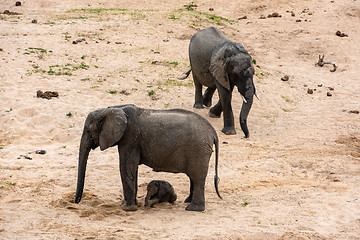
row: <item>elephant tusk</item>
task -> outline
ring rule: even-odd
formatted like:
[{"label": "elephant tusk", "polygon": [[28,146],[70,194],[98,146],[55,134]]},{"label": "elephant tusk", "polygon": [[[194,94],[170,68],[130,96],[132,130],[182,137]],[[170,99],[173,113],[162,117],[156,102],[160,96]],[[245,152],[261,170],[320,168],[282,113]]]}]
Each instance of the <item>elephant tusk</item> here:
[{"label": "elephant tusk", "polygon": [[240,94],[244,102],[247,103],[246,99],[245,98],[242,94]]},{"label": "elephant tusk", "polygon": [[257,94],[256,92],[255,94],[256,98],[260,101],[260,99]]}]

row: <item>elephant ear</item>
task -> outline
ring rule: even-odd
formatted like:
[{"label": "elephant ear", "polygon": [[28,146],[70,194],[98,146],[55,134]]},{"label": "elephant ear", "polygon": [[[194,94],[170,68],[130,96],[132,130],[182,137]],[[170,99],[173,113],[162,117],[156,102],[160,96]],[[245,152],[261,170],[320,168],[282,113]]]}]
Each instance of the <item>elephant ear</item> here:
[{"label": "elephant ear", "polygon": [[108,109],[104,109],[104,117],[102,125],[99,136],[99,143],[101,151],[102,151],[112,146],[119,141],[122,137],[126,129],[127,124],[127,120],[126,113],[120,108],[106,108]]},{"label": "elephant ear", "polygon": [[227,49],[227,45],[223,45],[223,46],[212,54],[210,62],[210,66],[209,68],[211,73],[220,84],[228,90],[230,90],[230,84],[228,75],[226,71],[226,68],[227,60],[225,56],[225,53]]}]

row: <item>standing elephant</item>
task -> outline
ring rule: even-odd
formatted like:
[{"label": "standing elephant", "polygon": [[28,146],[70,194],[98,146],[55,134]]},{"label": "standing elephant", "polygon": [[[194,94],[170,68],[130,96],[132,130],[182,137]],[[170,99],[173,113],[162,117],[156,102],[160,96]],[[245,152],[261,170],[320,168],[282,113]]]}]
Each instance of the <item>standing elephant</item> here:
[{"label": "standing elephant", "polygon": [[75,203],[80,203],[83,191],[87,161],[90,150],[99,147],[101,151],[113,146],[117,145],[120,159],[120,173],[122,182],[125,204],[121,207],[126,211],[137,211],[137,202],[136,198],[137,192],[138,165],[144,164],[152,168],[156,171],[161,171],[177,173],[185,173],[190,179],[190,193],[185,201],[190,203],[185,210],[200,211],[205,210],[205,202],[204,187],[211,155],[215,143],[215,176],[214,181],[217,194],[221,198],[218,189],[218,137],[212,125],[205,119],[199,115],[190,111],[180,109],[164,110],[152,110],[139,108],[133,105],[123,105],[95,110],[88,115],[85,122],[80,144],[77,187],[75,199]]},{"label": "standing elephant", "polygon": [[[191,69],[185,73],[185,77],[179,79],[184,79],[188,77],[191,71],[193,72],[193,78],[195,86],[195,101],[194,108],[210,107],[212,104],[212,96],[217,88],[219,95],[219,101],[215,106],[210,109],[209,113],[210,117],[219,118],[223,110],[224,127],[221,131],[228,135],[236,134],[234,126],[234,118],[231,104],[232,92],[235,85],[244,100],[240,114],[240,126],[246,137],[250,137],[247,125],[247,118],[253,102],[253,97],[256,93],[255,87],[253,82],[254,68],[252,64],[252,59],[241,43],[235,43],[231,41],[218,30],[214,27],[210,27],[197,32],[191,39],[189,47],[189,54]],[[202,92],[202,85],[207,87],[203,96]]]},{"label": "standing elephant", "polygon": [[158,203],[165,202],[173,203],[177,198],[177,196],[173,187],[169,182],[165,181],[157,180],[153,180],[148,184],[147,189],[147,194],[145,198],[145,206],[147,207],[151,207],[156,204]]}]

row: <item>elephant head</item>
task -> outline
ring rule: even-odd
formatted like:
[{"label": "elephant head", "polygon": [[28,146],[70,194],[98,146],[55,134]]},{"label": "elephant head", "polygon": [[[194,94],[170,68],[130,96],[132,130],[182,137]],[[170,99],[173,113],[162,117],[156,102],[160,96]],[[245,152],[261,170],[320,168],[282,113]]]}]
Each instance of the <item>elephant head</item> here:
[{"label": "elephant head", "polygon": [[120,108],[103,108],[89,113],[85,122],[83,132],[80,143],[79,155],[78,172],[78,177],[77,188],[76,192],[75,203],[80,203],[83,191],[85,176],[87,160],[91,149],[95,150],[94,149],[100,146],[101,151],[105,150],[110,147],[116,144],[122,137],[126,129],[127,123],[127,118],[125,112]]},{"label": "elephant head", "polygon": [[248,137],[249,133],[247,125],[247,117],[250,111],[253,101],[253,97],[256,93],[255,87],[253,82],[254,68],[252,64],[252,58],[242,45],[241,43],[225,42],[212,54],[210,65],[210,72],[215,77],[219,84],[229,91],[232,91],[233,87],[236,86],[243,99],[243,103],[240,115],[240,126],[246,137]]}]

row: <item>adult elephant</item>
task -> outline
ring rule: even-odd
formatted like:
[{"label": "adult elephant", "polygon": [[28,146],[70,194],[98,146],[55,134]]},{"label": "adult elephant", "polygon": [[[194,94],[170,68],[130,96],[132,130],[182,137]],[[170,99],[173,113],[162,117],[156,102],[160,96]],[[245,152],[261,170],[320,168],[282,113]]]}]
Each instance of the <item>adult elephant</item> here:
[{"label": "adult elephant", "polygon": [[215,143],[215,176],[214,180],[216,192],[221,199],[217,186],[218,176],[218,137],[213,127],[206,119],[195,113],[181,109],[165,110],[152,110],[139,108],[133,105],[123,105],[95,110],[88,115],[85,122],[80,144],[77,187],[75,199],[75,203],[79,203],[82,196],[84,185],[86,166],[90,150],[99,147],[102,151],[117,144],[120,160],[120,173],[122,182],[125,204],[121,207],[126,211],[132,211],[137,210],[137,185],[138,165],[144,164],[152,168],[156,171],[161,171],[177,173],[185,173],[190,179],[190,193],[185,201],[190,203],[185,210],[203,211],[205,207],[204,187],[213,146]]},{"label": "adult elephant", "polygon": [[[211,107],[213,94],[217,88],[219,95],[219,101],[215,106],[210,109],[209,113],[210,117],[220,118],[221,112],[223,112],[224,127],[221,131],[228,135],[236,134],[234,126],[234,118],[231,104],[232,92],[235,85],[244,100],[240,114],[240,126],[246,137],[250,137],[247,125],[247,118],[253,102],[253,97],[256,93],[255,87],[253,82],[254,68],[252,64],[252,59],[241,43],[235,43],[231,41],[225,36],[215,27],[210,27],[197,32],[191,39],[189,49],[189,54],[191,69],[185,73],[185,77],[179,79],[184,79],[188,77],[191,71],[193,72],[193,78],[195,86],[195,101],[194,108]],[[207,87],[203,96],[202,92],[202,85]]]}]

